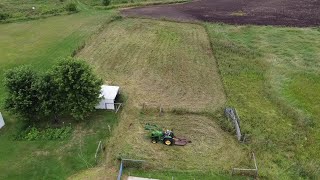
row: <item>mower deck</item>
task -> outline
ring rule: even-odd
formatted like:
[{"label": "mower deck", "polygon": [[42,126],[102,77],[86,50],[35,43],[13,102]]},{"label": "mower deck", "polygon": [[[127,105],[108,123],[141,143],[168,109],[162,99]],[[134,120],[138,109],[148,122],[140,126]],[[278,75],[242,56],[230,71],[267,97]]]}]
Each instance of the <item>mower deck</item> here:
[{"label": "mower deck", "polygon": [[190,141],[185,138],[178,138],[176,137],[174,138],[175,142],[174,140],[174,145],[183,146],[184,146],[188,143],[191,143],[191,141]]}]

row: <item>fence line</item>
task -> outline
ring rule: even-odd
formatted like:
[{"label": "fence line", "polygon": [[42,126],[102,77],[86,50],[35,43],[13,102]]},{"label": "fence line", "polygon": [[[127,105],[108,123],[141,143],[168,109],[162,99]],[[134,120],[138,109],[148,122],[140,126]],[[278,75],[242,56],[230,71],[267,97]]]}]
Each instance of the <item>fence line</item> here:
[{"label": "fence line", "polygon": [[232,170],[231,174],[234,175],[235,173],[235,171],[239,171],[241,173],[251,171],[254,173],[254,177],[257,178],[258,176],[258,168],[255,155],[252,151],[252,160],[253,158],[255,168],[250,168],[252,169],[248,168],[232,168]]},{"label": "fence line", "polygon": [[[110,104],[115,106],[115,110],[114,110],[116,114],[118,112],[120,108],[123,104],[124,103],[105,103],[106,105]],[[117,107],[117,105],[118,105],[118,106]]]},{"label": "fence line", "polygon": [[122,105],[124,103],[114,103],[115,105],[119,105],[118,106],[115,111],[115,113],[117,113]]},{"label": "fence line", "polygon": [[136,162],[145,162],[145,160],[141,160],[129,159],[121,159],[119,170],[119,171],[118,175],[117,180],[121,180],[121,178],[123,171],[124,167],[123,166],[123,162],[127,161]]}]

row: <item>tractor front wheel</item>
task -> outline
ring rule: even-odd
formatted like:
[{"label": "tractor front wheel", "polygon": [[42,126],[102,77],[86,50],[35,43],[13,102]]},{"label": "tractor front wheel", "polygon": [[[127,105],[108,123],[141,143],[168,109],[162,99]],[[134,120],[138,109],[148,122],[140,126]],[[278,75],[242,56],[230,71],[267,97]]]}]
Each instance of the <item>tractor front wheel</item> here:
[{"label": "tractor front wheel", "polygon": [[157,143],[157,139],[156,138],[152,138],[151,142],[154,144]]},{"label": "tractor front wheel", "polygon": [[171,138],[165,138],[163,141],[165,145],[170,146],[174,144],[174,140]]}]

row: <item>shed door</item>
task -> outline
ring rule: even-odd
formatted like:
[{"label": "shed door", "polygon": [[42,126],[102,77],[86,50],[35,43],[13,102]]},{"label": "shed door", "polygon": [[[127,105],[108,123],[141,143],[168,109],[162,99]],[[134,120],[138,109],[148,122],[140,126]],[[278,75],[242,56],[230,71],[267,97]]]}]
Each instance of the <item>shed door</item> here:
[{"label": "shed door", "polygon": [[116,110],[115,109],[114,100],[106,100],[106,109]]}]

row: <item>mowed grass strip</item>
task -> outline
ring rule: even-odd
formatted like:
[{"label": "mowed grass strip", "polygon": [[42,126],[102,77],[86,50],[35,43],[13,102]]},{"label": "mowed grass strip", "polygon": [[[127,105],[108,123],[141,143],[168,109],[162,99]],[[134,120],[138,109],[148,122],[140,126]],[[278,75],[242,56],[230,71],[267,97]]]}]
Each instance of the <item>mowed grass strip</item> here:
[{"label": "mowed grass strip", "polygon": [[[0,179],[65,179],[70,175],[78,171],[95,165],[94,155],[98,142],[110,136],[107,125],[111,127],[116,122],[117,118],[113,113],[105,112],[101,112],[89,117],[88,123],[76,124],[72,124],[74,134],[69,139],[61,141],[13,141],[14,137],[20,130],[23,125],[23,123],[3,110],[1,105],[0,110],[4,117],[6,124],[1,130],[0,135],[0,167],[2,171],[0,175]],[[87,12],[73,15],[55,17],[33,21],[5,24],[0,24],[0,79],[3,79],[4,73],[7,69],[21,65],[30,65],[37,71],[45,71],[61,57],[70,56],[75,49],[100,28],[117,14],[113,12]],[[5,90],[3,85],[3,81],[0,81],[0,102],[2,103],[5,97]]]},{"label": "mowed grass strip", "polygon": [[227,105],[236,107],[240,115],[242,131],[251,135],[250,148],[256,152],[259,168],[259,172],[261,176],[280,179],[292,179],[303,178],[318,179],[320,175],[320,156],[317,152],[320,147],[319,134],[319,105],[320,91],[319,87],[320,31],[316,28],[292,28],[245,26],[238,26],[207,24],[206,26],[211,39],[214,55],[218,62],[228,99]]},{"label": "mowed grass strip", "polygon": [[159,168],[163,168],[162,164],[166,164],[165,169],[180,170],[186,171],[195,170],[219,172],[219,171],[224,172],[227,174],[232,166],[248,165],[250,168],[250,164],[246,164],[248,155],[247,153],[236,140],[233,136],[223,131],[217,123],[208,117],[195,115],[174,115],[166,114],[165,116],[149,115],[142,115],[140,118],[141,126],[147,123],[156,124],[165,129],[173,129],[177,137],[187,138],[193,142],[184,147],[176,146],[169,148],[161,143],[155,144],[150,144],[150,138],[146,135],[149,135],[148,131],[145,131],[145,141],[143,146],[147,146],[149,150],[141,152],[141,145],[138,143],[140,139],[136,139],[134,147],[138,153],[140,148],[140,154],[152,164]]},{"label": "mowed grass strip", "polygon": [[[118,166],[118,158],[124,158],[141,159],[146,160],[146,167],[151,170],[166,171],[197,172],[212,172],[218,174],[228,174],[231,168],[237,166],[250,168],[252,166],[247,149],[236,141],[235,137],[222,130],[216,120],[210,117],[195,115],[176,115],[168,113],[160,117],[158,113],[145,115],[140,113],[140,109],[128,107],[131,104],[127,104],[119,119],[119,124],[115,129],[107,150],[108,154],[107,161],[108,165],[113,166]],[[164,129],[173,129],[176,136],[189,139],[193,142],[184,146],[167,146],[160,142],[157,144],[152,144],[149,136],[150,132],[144,129],[145,123],[155,124]]]},{"label": "mowed grass strip", "polygon": [[106,83],[120,85],[125,92],[134,106],[141,106],[144,102],[148,105],[156,107],[161,105],[165,108],[182,108],[190,110],[194,110],[205,109],[209,111],[213,111],[225,104],[225,97],[214,58],[212,54],[210,46],[205,29],[202,26],[150,20],[132,19],[126,19],[124,20],[115,22],[109,25],[97,38],[92,40],[77,56],[86,59],[95,66],[97,71],[106,81]]}]

